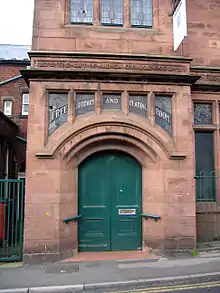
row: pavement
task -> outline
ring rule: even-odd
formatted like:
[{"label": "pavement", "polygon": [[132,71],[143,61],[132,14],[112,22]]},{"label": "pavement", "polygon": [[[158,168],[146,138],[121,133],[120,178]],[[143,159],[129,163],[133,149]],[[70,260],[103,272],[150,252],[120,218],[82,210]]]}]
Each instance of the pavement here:
[{"label": "pavement", "polygon": [[[47,263],[39,265],[32,265],[12,264],[0,266],[0,293],[21,292],[19,293],[46,292],[69,292],[87,291],[94,292],[113,292],[127,290],[141,290],[145,293],[146,288],[152,288],[164,286],[181,286],[191,284],[199,284],[207,282],[219,282],[220,278],[220,251],[202,252],[199,256],[193,257],[188,255],[179,257],[165,257],[146,259],[107,261],[79,262],[63,263]],[[212,292],[220,292],[220,287],[216,286],[217,290]],[[171,292],[169,291],[153,291],[156,292]]]}]

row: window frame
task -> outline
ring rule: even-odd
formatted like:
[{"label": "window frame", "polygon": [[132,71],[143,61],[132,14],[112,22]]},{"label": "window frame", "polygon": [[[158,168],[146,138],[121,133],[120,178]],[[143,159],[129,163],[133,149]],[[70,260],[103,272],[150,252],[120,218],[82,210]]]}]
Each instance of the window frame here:
[{"label": "window frame", "polygon": [[[217,176],[215,174],[217,169],[218,163],[217,164],[215,153],[216,153],[218,149],[216,135],[217,135],[217,131],[219,131],[218,119],[216,115],[216,106],[219,103],[214,100],[208,99],[209,100],[197,99],[193,99],[192,104],[193,102],[193,109],[192,107],[193,115],[192,120],[194,132],[194,136],[195,164],[195,177],[196,181],[195,184],[197,185],[200,177],[204,179],[213,176],[213,177]],[[196,149],[195,140],[196,132],[204,133],[206,132],[211,133],[212,131],[213,135],[213,148],[214,166],[213,164],[214,170],[209,173],[211,174],[208,174],[204,172],[199,174],[197,174],[196,161]],[[212,105],[211,112],[212,117],[211,115],[212,124],[195,124],[195,104],[205,104]],[[206,202],[217,203],[218,199],[217,195],[216,193],[214,197],[212,200],[205,198],[203,200],[199,200],[197,197],[197,187],[196,190],[196,201],[197,203]],[[215,180],[215,188],[217,183]],[[213,175],[211,175],[212,172]]]},{"label": "window frame", "polygon": [[77,25],[94,25],[94,0],[87,0],[92,2],[92,21],[85,21],[87,22],[80,21],[75,21],[73,20],[72,9],[72,0],[69,0],[69,4],[70,20],[70,24]]},{"label": "window frame", "polygon": [[[22,95],[21,100],[22,98],[21,105],[21,115],[24,116],[28,116],[29,112],[29,108],[28,111],[24,111],[23,107],[24,105],[28,105],[28,109],[29,107],[29,93],[27,92],[23,92]],[[27,95],[28,95],[28,103],[24,103],[24,96]]]},{"label": "window frame", "polygon": [[[12,116],[13,110],[13,102],[10,98],[10,100],[8,99],[4,99],[3,102],[3,112],[5,116],[10,117]],[[6,105],[8,103],[10,103],[10,114],[5,113],[7,112],[6,109],[7,108]]]},{"label": "window frame", "polygon": [[154,5],[153,0],[149,0],[151,1],[151,23],[150,27],[149,25],[138,25],[132,24],[132,11],[131,6],[132,8],[131,2],[133,1],[137,1],[135,0],[129,0],[129,6],[130,22],[130,26],[134,28],[145,28],[152,29],[153,27],[153,3]]},{"label": "window frame", "polygon": [[[102,21],[103,18],[102,13],[103,15],[102,5],[104,5],[103,2],[105,1],[109,1],[107,0],[100,0],[99,10],[100,20],[100,25],[103,26],[118,27],[124,27],[125,19],[124,1],[125,0],[121,0],[123,5],[122,6],[123,11],[122,12],[122,22],[121,24],[117,23],[106,23]],[[114,1],[116,1],[114,0],[112,0]],[[116,0],[117,1],[119,0]]]},{"label": "window frame", "polygon": [[[103,27],[128,28],[139,28],[152,30],[153,29],[157,29],[158,23],[157,25],[157,21],[154,16],[154,8],[156,4],[155,0],[150,0],[151,10],[151,25],[133,25],[131,22],[132,11],[131,6],[131,0],[122,0],[123,4],[122,8],[123,8],[122,23],[117,24],[111,23],[107,23],[104,21],[102,21],[102,4],[103,0],[92,0],[93,5],[92,8],[92,21],[83,22],[79,21],[75,21],[73,18],[72,11],[72,0],[65,0],[66,2],[66,10],[65,17],[64,21],[65,25],[75,25],[96,26],[100,27],[105,26]],[[128,4],[128,7],[124,6]]]}]

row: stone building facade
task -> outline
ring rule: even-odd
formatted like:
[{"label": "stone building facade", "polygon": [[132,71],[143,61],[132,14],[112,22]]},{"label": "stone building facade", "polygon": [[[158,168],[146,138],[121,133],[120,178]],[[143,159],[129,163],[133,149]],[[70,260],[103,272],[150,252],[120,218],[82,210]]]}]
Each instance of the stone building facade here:
[{"label": "stone building facade", "polygon": [[[27,155],[27,174],[24,249],[27,253],[45,253],[66,254],[81,251],[140,250],[149,247],[164,249],[179,248],[194,248],[201,232],[196,224],[198,217],[203,215],[203,206],[207,201],[216,207],[214,212],[218,213],[218,195],[210,195],[207,185],[201,195],[203,201],[198,199],[195,176],[201,172],[219,172],[219,99],[220,78],[219,27],[218,13],[220,4],[213,0],[201,1],[187,1],[188,35],[177,51],[173,52],[172,4],[170,0],[145,0],[141,1],[125,0],[89,0],[85,1],[71,0],[36,0],[35,7],[32,49],[30,53],[31,69],[21,71],[30,89]],[[214,218],[209,218],[213,233],[217,233]]]}]

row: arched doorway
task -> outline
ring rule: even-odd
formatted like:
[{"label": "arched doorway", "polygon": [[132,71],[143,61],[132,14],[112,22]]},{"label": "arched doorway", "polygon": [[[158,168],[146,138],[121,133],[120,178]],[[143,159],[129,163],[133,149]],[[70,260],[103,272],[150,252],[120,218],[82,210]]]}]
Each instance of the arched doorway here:
[{"label": "arched doorway", "polygon": [[79,202],[78,211],[81,216],[78,227],[79,247],[79,251],[100,251],[123,250],[136,250],[141,249],[142,239],[142,223],[141,219],[142,205],[142,167],[134,158],[124,152],[114,151],[106,151],[96,153],[91,156],[81,163],[79,167],[79,188],[78,186]]}]

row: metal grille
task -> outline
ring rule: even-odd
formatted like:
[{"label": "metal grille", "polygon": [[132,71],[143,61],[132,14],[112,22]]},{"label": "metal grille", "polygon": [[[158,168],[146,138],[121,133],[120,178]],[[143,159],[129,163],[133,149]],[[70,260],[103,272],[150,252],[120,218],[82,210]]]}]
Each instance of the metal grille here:
[{"label": "metal grille", "polygon": [[131,8],[130,7],[131,19],[131,24],[132,26],[143,27],[152,27],[152,0],[130,0],[130,4]]},{"label": "metal grille", "polygon": [[199,125],[211,125],[212,123],[212,105],[211,103],[207,104],[203,103],[195,103],[194,106],[194,124]]},{"label": "metal grille", "polygon": [[102,0],[101,3],[101,23],[104,25],[110,25],[123,26],[124,12],[124,0]]},{"label": "metal grille", "polygon": [[18,261],[22,260],[23,250],[23,233],[24,211],[24,180],[18,180],[8,179],[6,180],[0,179],[0,261]]},{"label": "metal grille", "polygon": [[216,243],[219,247],[220,241],[219,243],[220,237],[220,219],[219,214],[220,216],[219,201],[219,192],[218,188],[219,184],[219,178],[214,171],[208,172],[202,171],[199,175],[195,177],[196,181],[197,200],[196,207],[197,241],[201,243],[198,245],[204,246],[203,244],[206,243],[205,246],[215,247]]},{"label": "metal grille", "polygon": [[71,23],[83,23],[92,24],[93,22],[93,0],[70,0],[71,14]]}]

